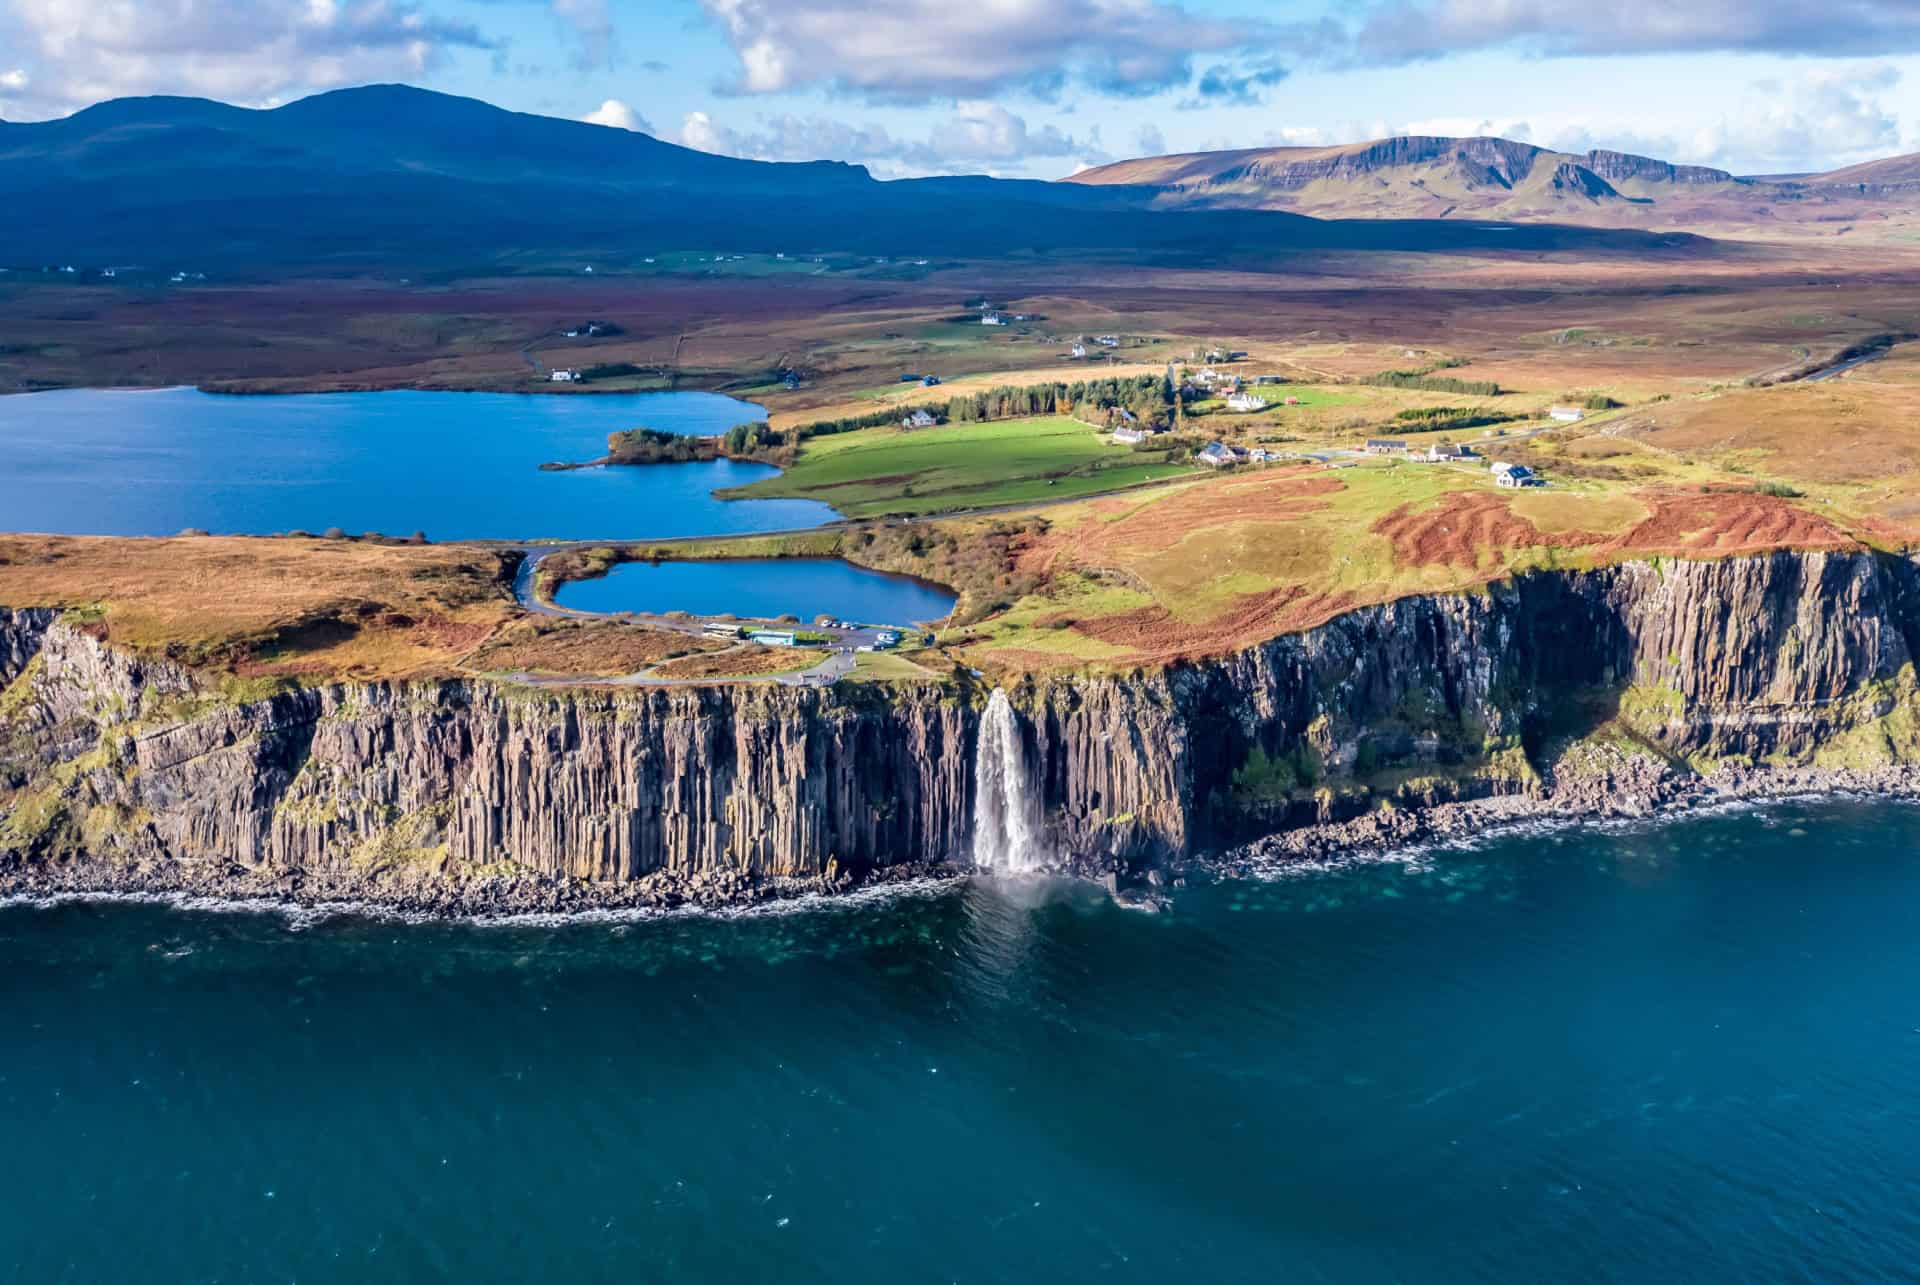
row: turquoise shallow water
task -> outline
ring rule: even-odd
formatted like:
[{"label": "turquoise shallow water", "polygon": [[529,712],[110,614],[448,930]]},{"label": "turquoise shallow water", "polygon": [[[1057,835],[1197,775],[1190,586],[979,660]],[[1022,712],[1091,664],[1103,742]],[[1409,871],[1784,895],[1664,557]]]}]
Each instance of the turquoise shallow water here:
[{"label": "turquoise shallow water", "polygon": [[607,539],[741,533],[818,525],[837,516],[828,505],[802,500],[719,501],[710,492],[771,476],[773,468],[729,461],[541,473],[542,462],[590,460],[605,453],[607,433],[640,425],[688,435],[711,435],[765,415],[763,408],[716,394],[692,392],[591,395],[531,395],[402,391],[278,396],[218,396],[184,388],[153,391],[75,390],[0,397],[0,525],[9,530],[78,534],[171,535],[190,526],[222,533],[266,534],[294,529],[407,534],[419,529],[435,540],[486,538]]},{"label": "turquoise shallow water", "polygon": [[93,905],[0,910],[0,1137],[0,1281],[1653,1281],[1909,1280],[1920,1253],[1920,809],[1845,801],[1710,817],[1639,830],[1503,837],[1469,853],[1179,892],[1168,916],[1129,913],[1076,886],[1013,898],[986,885],[773,917],[481,928],[332,919],[294,932],[282,917]]}]

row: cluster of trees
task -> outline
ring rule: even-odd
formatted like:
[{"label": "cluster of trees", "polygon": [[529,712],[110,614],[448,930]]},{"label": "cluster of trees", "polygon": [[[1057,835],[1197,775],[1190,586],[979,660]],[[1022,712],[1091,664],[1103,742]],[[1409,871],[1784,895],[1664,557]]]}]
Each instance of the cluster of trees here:
[{"label": "cluster of trees", "polygon": [[763,452],[785,445],[784,435],[774,430],[765,421],[751,421],[731,427],[721,438],[725,451],[729,455],[743,455]]},{"label": "cluster of trees", "polygon": [[1500,424],[1513,421],[1522,417],[1514,414],[1457,407],[1406,408],[1395,414],[1396,425],[1410,431],[1421,432],[1466,429]]},{"label": "cluster of trees", "polygon": [[1503,390],[1494,381],[1472,381],[1436,375],[1437,371],[1462,367],[1469,364],[1468,359],[1457,357],[1439,357],[1417,368],[1382,372],[1363,378],[1360,382],[1373,386],[1483,396],[1499,396]]},{"label": "cluster of trees", "polygon": [[1589,396],[1583,401],[1584,408],[1591,411],[1602,411],[1620,408],[1625,404],[1605,394],[1596,393]]},{"label": "cluster of trees", "polygon": [[698,461],[713,458],[715,451],[711,440],[640,427],[609,434],[607,460],[616,465]]},{"label": "cluster of trees", "polygon": [[952,422],[980,422],[1045,415],[1075,415],[1087,420],[1108,420],[1120,409],[1129,411],[1145,424],[1163,427],[1172,420],[1173,399],[1163,377],[1156,375],[1137,375],[1035,385],[998,387],[969,395],[955,396],[948,404],[946,418]]},{"label": "cluster of trees", "polygon": [[1373,386],[1474,396],[1499,396],[1503,391],[1495,381],[1470,381],[1452,377],[1432,375],[1423,371],[1388,371],[1365,377],[1361,382]]},{"label": "cluster of trees", "polygon": [[651,373],[644,368],[629,362],[616,362],[592,365],[580,369],[578,378],[581,382],[643,375]]},{"label": "cluster of trees", "polygon": [[[1005,386],[954,396],[943,404],[897,405],[884,410],[804,424],[795,431],[797,440],[895,424],[921,410],[943,423],[972,423],[1050,415],[1076,415],[1087,420],[1110,420],[1119,409],[1130,410],[1142,423],[1163,428],[1172,420],[1172,396],[1159,374],[1016,386]],[[785,445],[785,435],[767,429],[769,445]]]}]

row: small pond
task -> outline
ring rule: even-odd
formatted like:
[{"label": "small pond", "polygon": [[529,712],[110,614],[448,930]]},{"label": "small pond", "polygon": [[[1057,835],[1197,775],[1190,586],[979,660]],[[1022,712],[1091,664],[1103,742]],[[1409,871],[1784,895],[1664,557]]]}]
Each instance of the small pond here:
[{"label": "small pond", "polygon": [[821,615],[873,624],[907,624],[938,620],[953,608],[955,597],[938,588],[909,578],[880,573],[834,559],[789,559],[634,563],[619,565],[603,578],[569,583],[559,590],[556,601],[565,607],[596,612],[687,612],[698,615],[731,614],[770,620],[790,614],[809,624]]}]

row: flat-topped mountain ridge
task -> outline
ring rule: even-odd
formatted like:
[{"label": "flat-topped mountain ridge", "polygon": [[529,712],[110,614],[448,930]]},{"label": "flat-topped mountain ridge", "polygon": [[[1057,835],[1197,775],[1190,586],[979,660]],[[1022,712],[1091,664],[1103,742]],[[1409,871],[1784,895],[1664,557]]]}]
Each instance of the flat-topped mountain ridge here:
[{"label": "flat-topped mountain ridge", "polygon": [[1081,172],[1067,180],[1075,185],[1155,189],[1161,206],[1286,210],[1326,218],[1467,218],[1641,226],[1720,225],[1832,217],[1834,204],[1920,196],[1920,155],[1888,158],[1825,173],[1756,179],[1709,166],[1682,164],[1614,149],[1563,152],[1505,138],[1406,135],[1332,146],[1234,149],[1125,160]]}]

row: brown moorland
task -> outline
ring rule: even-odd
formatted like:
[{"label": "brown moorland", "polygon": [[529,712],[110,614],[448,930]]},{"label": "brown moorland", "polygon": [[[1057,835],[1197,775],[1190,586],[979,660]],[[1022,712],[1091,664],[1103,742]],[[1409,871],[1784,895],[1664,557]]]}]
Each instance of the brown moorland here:
[{"label": "brown moorland", "polygon": [[460,546],[405,546],[334,540],[191,537],[158,539],[0,535],[0,603],[13,607],[60,606],[112,643],[250,677],[333,675],[373,678],[447,675],[506,620],[518,614],[510,592],[511,558],[491,550]]},{"label": "brown moorland", "polygon": [[465,667],[485,672],[590,677],[612,677],[638,672],[658,663],[693,654],[717,651],[726,644],[685,632],[620,621],[596,621],[548,617],[532,617],[504,626],[495,636],[464,659]]},{"label": "brown moorland", "polygon": [[748,645],[714,653],[688,656],[667,662],[651,670],[649,676],[673,680],[745,678],[790,673],[812,668],[828,658],[825,652],[813,649]]}]

